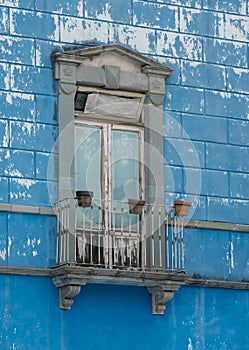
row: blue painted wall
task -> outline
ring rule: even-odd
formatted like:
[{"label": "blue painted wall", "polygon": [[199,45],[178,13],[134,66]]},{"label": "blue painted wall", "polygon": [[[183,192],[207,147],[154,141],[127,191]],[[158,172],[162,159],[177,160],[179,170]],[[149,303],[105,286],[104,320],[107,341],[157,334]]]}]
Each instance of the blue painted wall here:
[{"label": "blue painted wall", "polygon": [[[176,294],[174,299],[169,304],[165,315],[154,317],[150,311],[150,295],[144,288],[132,287],[113,287],[102,285],[87,285],[75,299],[73,309],[69,312],[61,311],[57,306],[58,300],[57,291],[49,278],[40,277],[10,276],[12,277],[0,276],[0,281],[4,289],[3,296],[0,300],[1,312],[0,324],[1,328],[0,343],[1,349],[16,349],[21,350],[34,349],[38,350],[51,349],[74,349],[78,348],[90,350],[99,349],[125,349],[130,348],[139,350],[156,348],[161,350],[176,349],[248,349],[249,337],[247,329],[249,313],[245,306],[248,302],[248,292],[217,289],[184,287]],[[235,323],[235,314],[240,316]]]},{"label": "blue painted wall", "polygon": [[[221,1],[217,0],[160,0],[156,1],[128,0],[57,0],[0,0],[0,203],[52,206],[57,197],[57,159],[53,146],[58,133],[57,116],[57,87],[53,80],[53,73],[50,58],[51,53],[89,42],[100,44],[117,43],[136,50],[173,68],[174,72],[167,81],[164,120],[165,179],[166,202],[172,204],[174,198],[186,197],[193,201],[191,215],[193,219],[221,221],[236,223],[249,223],[248,209],[249,203],[249,92],[248,81],[249,5],[248,0]],[[184,287],[176,294],[164,316],[152,317],[150,295],[144,288],[99,286],[86,286],[77,297],[70,313],[58,309],[58,290],[54,287],[50,278],[0,275],[0,349],[90,349],[115,349],[119,348],[180,350],[235,349],[249,349],[247,326],[249,320],[247,291]],[[221,231],[187,229],[186,234],[186,271],[199,277],[235,281],[249,281],[249,234]],[[4,266],[49,268],[55,264],[55,217],[47,216],[0,213],[0,265]],[[50,159],[55,165],[54,170],[48,169]]]}]

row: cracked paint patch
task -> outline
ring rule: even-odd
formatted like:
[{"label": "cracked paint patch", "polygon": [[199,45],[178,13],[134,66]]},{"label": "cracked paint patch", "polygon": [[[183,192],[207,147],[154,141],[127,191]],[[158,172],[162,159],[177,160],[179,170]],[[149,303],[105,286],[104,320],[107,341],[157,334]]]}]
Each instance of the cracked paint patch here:
[{"label": "cracked paint patch", "polygon": [[226,18],[226,37],[235,40],[245,41],[249,41],[249,20],[239,16],[227,15]]},{"label": "cracked paint patch", "polygon": [[100,14],[99,12],[98,14],[97,9],[95,13],[96,18],[101,19],[99,20],[113,21],[111,14],[111,5],[108,3],[106,3]]},{"label": "cracked paint patch", "polygon": [[144,53],[153,54],[155,53],[155,45],[156,47],[155,38],[155,31],[151,29],[139,28],[129,26],[115,25],[110,25],[110,41],[120,43],[121,45],[125,45],[131,47],[131,48]]},{"label": "cracked paint patch", "polygon": [[81,43],[85,41],[95,41],[104,43],[108,42],[108,23],[104,22],[100,22],[92,20],[84,20],[76,18],[67,17],[63,17],[61,21],[61,40],[65,42],[75,43],[73,42]]},{"label": "cracked paint patch", "polygon": [[169,55],[175,58],[178,57],[185,58],[191,60],[202,60],[202,41],[198,37],[190,35],[184,35],[184,34],[159,32],[157,38],[157,53],[160,55]]}]

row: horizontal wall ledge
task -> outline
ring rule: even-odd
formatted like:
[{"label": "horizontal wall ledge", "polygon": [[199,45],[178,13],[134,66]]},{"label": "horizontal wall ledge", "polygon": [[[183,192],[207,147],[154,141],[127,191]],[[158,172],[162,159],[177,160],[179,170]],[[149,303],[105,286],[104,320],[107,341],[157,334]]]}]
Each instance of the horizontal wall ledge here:
[{"label": "horizontal wall ledge", "polygon": [[0,274],[13,275],[18,275],[37,276],[44,276],[48,277],[52,276],[52,269],[40,268],[30,268],[18,267],[4,266],[0,266]]},{"label": "horizontal wall ledge", "polygon": [[249,225],[247,224],[241,224],[222,222],[211,221],[193,220],[186,221],[184,222],[184,226],[188,228],[194,228],[207,229],[216,230],[231,231],[244,232],[249,233]]},{"label": "horizontal wall ledge", "polygon": [[[185,281],[185,286],[199,287],[214,288],[236,289],[243,290],[249,290],[249,282],[239,282],[231,281],[200,279],[195,278],[191,277]],[[54,269],[36,268],[26,268],[18,267],[4,266],[0,266],[0,275],[19,275],[49,277],[53,277],[54,273]],[[114,271],[117,275],[118,270]]]},{"label": "horizontal wall ledge", "polygon": [[243,282],[227,281],[217,280],[199,279],[191,278],[186,281],[186,285],[189,286],[216,288],[235,289],[248,290],[249,290],[249,282]]},{"label": "horizontal wall ledge", "polygon": [[[249,233],[249,224],[240,224],[224,222],[211,221],[197,220],[185,220],[183,225],[187,228],[192,228],[209,229],[214,230],[233,231]],[[0,203],[0,212],[4,212],[29,214],[50,215],[55,216],[56,214],[54,208],[50,207],[37,206],[21,205],[5,203]]]},{"label": "horizontal wall ledge", "polygon": [[0,212],[4,212],[30,214],[49,215],[56,215],[55,212],[54,208],[50,207],[37,206],[21,205],[12,204],[4,203],[0,203]]}]

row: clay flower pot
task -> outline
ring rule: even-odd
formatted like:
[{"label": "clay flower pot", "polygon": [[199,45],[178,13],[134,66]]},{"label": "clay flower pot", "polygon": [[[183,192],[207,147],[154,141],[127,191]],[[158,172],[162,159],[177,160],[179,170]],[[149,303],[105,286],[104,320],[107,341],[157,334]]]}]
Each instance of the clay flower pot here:
[{"label": "clay flower pot", "polygon": [[191,202],[183,200],[176,200],[174,201],[175,215],[180,216],[187,216],[189,212],[189,209],[191,205]]},{"label": "clay flower pot", "polygon": [[93,192],[89,191],[76,191],[76,198],[78,201],[78,206],[83,208],[90,207],[92,202]]},{"label": "clay flower pot", "polygon": [[142,211],[146,201],[141,199],[128,198],[129,208],[129,212],[130,214],[134,214],[141,215],[142,213]]}]

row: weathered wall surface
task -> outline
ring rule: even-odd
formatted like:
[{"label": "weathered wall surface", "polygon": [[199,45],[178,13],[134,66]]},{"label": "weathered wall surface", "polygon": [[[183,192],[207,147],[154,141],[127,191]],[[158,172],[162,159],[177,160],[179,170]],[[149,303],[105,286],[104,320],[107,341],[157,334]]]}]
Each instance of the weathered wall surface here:
[{"label": "weathered wall surface", "polygon": [[[60,1],[55,4],[44,1],[31,1],[23,2],[15,0],[0,2],[1,28],[0,62],[1,76],[1,122],[0,126],[1,142],[1,201],[29,205],[49,205],[56,197],[56,174],[46,174],[46,165],[53,148],[54,141],[57,135],[56,120],[56,88],[53,82],[50,54],[55,50],[61,50],[91,42],[98,44],[115,43],[124,45],[156,59],[174,68],[174,72],[168,81],[165,105],[165,157],[166,193],[192,194],[199,207],[194,217],[200,219],[248,223],[246,212],[249,198],[249,169],[246,161],[249,151],[248,136],[248,60],[247,55],[249,22],[247,16],[247,5],[245,0],[222,4],[217,1],[190,1],[186,3],[177,1],[83,1]],[[50,199],[47,190],[47,180],[55,187]],[[193,141],[185,148],[185,138]],[[192,153],[197,154],[197,159],[193,160]]]},{"label": "weathered wall surface", "polygon": [[[249,3],[245,0],[167,0],[150,1],[130,0],[57,0],[0,0],[0,203],[50,207],[57,198],[57,163],[54,143],[58,135],[57,112],[57,87],[54,81],[50,56],[52,52],[81,47],[87,43],[104,44],[113,43],[122,44],[175,69],[166,85],[164,132],[165,166],[165,192],[167,203],[185,195],[194,202],[191,213],[193,219],[248,224],[249,189],[249,92],[248,83]],[[150,294],[144,288],[97,286],[86,286],[75,300],[71,311],[65,312],[58,309],[58,290],[53,286],[51,278],[0,275],[0,349],[105,349],[129,348],[138,349],[196,350],[219,349],[249,349],[247,326],[249,320],[247,291],[185,287],[175,294],[164,316],[155,317],[150,314]],[[249,281],[248,234],[239,232],[189,229],[186,232],[186,270],[200,277],[237,281]],[[49,268],[55,264],[55,218],[51,216],[2,212],[0,216],[0,266]],[[55,166],[48,168],[48,161]]]},{"label": "weathered wall surface", "polygon": [[51,279],[19,276],[5,277],[1,276],[0,281],[4,289],[4,297],[0,301],[1,311],[1,327],[0,342],[2,349],[16,349],[20,350],[35,349],[74,349],[78,348],[90,350],[99,349],[125,349],[129,348],[149,350],[153,348],[165,350],[182,349],[234,349],[248,349],[248,311],[244,309],[248,301],[248,291],[233,291],[218,289],[184,287],[177,293],[172,301],[168,306],[166,315],[156,317],[150,314],[150,296],[146,290],[136,287],[113,287],[101,285],[96,286],[90,285],[86,286],[80,295],[75,298],[75,304],[72,310],[68,312],[59,310],[56,306],[58,299],[56,288],[52,284]]}]

